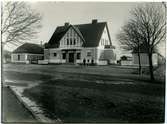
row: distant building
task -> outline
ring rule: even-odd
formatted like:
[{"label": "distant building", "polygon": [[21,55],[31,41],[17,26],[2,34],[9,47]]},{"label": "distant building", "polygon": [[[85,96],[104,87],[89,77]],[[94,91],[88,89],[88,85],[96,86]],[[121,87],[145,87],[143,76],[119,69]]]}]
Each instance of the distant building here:
[{"label": "distant building", "polygon": [[121,65],[132,65],[132,57],[128,56],[122,56],[120,60]]},{"label": "distant building", "polygon": [[43,54],[43,48],[39,45],[30,43],[26,43],[22,45],[12,52],[11,61],[14,63],[28,63],[26,64],[31,63],[38,63],[38,60],[42,60],[44,55]]},{"label": "distant building", "polygon": [[109,64],[116,63],[116,56],[114,52],[115,47],[112,44],[107,23],[108,22],[99,22],[96,20],[92,20],[92,23],[86,24],[72,25],[66,22],[64,26],[58,26],[53,34],[51,38],[45,47],[44,52],[44,61],[48,61],[48,63],[75,63],[80,64],[84,61],[88,64],[95,63],[93,64],[101,65],[105,65]]},{"label": "distant building", "polygon": [[[148,55],[146,50],[148,49],[143,45],[140,47],[140,58],[141,66],[149,66],[149,60]],[[132,55],[132,64],[135,65],[139,65],[138,50],[137,48],[133,50]],[[157,66],[158,64],[158,54],[155,52],[153,52],[152,59],[153,66]]]}]

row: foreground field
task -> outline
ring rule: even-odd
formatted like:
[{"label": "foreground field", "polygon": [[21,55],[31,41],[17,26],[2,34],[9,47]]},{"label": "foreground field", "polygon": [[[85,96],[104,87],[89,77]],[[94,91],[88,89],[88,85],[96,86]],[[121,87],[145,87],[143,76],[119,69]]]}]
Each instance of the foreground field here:
[{"label": "foreground field", "polygon": [[18,86],[22,85],[27,83],[27,81],[31,83],[38,84],[37,86],[25,90],[23,95],[38,103],[38,105],[42,107],[45,113],[45,115],[53,119],[60,118],[64,122],[164,122],[164,95],[165,89],[163,83],[152,83],[148,81],[148,75],[139,76],[132,73],[137,70],[134,68],[122,68],[114,66],[102,66],[86,67],[70,65],[5,65],[4,70],[4,79],[9,80],[15,81]]}]

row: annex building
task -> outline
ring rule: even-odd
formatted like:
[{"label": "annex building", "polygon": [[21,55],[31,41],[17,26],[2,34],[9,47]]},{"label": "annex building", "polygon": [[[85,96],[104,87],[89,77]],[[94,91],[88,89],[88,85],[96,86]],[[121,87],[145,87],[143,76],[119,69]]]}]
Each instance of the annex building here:
[{"label": "annex building", "polygon": [[11,62],[14,63],[24,63],[29,64],[34,63],[38,63],[39,60],[43,60],[44,56],[43,48],[40,45],[36,44],[28,43],[24,43],[24,44],[20,46],[12,52],[11,57]]}]

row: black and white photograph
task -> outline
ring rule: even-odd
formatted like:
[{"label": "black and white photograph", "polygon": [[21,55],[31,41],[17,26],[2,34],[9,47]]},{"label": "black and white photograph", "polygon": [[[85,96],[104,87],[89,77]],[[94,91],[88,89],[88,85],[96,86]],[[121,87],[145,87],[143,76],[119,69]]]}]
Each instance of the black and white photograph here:
[{"label": "black and white photograph", "polygon": [[167,15],[166,2],[162,1],[154,2],[152,1],[148,2],[131,2],[81,1],[7,1],[3,0],[1,3],[1,119],[2,123],[26,123],[30,124],[43,123],[133,123],[165,123],[165,117],[166,56],[166,19]]}]

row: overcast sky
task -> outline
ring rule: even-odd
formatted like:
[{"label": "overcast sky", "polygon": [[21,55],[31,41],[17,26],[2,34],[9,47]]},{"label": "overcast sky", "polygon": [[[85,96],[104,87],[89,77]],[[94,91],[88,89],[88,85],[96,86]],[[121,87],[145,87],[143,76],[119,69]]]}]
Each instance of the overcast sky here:
[{"label": "overcast sky", "polygon": [[36,40],[27,42],[34,42],[39,44],[41,42],[39,41],[48,42],[53,33],[57,26],[64,25],[65,22],[69,22],[71,24],[76,24],[91,23],[92,18],[93,19],[98,19],[98,22],[106,21],[108,24],[110,34],[113,45],[115,45],[118,56],[122,55],[124,52],[120,51],[119,45],[116,36],[119,32],[121,28],[126,22],[130,17],[130,13],[131,9],[135,8],[138,4],[141,4],[139,2],[127,3],[129,2],[124,3],[102,2],[80,2],[76,3],[72,2],[35,2],[31,3],[31,5],[34,10],[40,13],[43,17],[42,22],[42,26],[43,26],[39,31],[38,37]]}]

